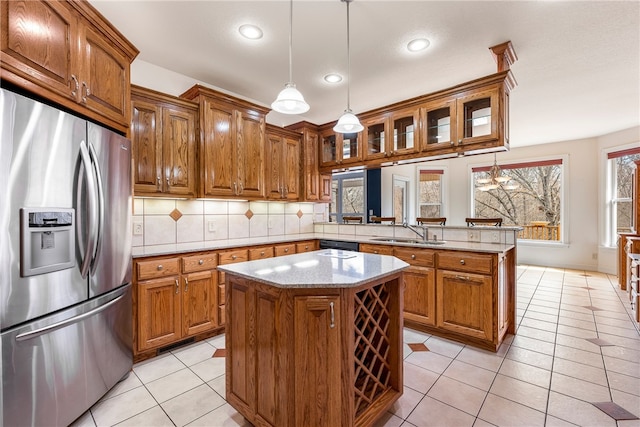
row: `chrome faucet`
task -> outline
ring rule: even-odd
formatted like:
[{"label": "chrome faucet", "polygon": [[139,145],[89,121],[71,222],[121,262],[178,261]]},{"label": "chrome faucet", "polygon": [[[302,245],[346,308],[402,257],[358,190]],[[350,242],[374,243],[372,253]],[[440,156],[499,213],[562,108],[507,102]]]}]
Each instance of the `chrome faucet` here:
[{"label": "chrome faucet", "polygon": [[427,242],[428,240],[428,235],[427,230],[423,228],[423,232],[421,234],[417,229],[406,222],[403,222],[402,226],[409,229],[418,235],[423,241]]}]

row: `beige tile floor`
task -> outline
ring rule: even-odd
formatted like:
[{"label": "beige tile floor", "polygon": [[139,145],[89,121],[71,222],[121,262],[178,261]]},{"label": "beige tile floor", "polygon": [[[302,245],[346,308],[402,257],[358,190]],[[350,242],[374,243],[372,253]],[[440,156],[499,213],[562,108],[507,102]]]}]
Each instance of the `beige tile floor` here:
[{"label": "beige tile floor", "polygon": [[[405,344],[404,394],[377,426],[621,426],[640,426],[640,420],[617,421],[593,406],[592,402],[613,401],[636,416],[640,416],[640,336],[636,326],[629,318],[627,294],[618,290],[616,277],[599,273],[519,265],[517,290],[518,328],[516,336],[510,336],[497,354],[407,329],[404,334],[405,342],[426,344],[430,352],[414,352]],[[224,337],[221,336],[180,348],[158,357],[135,365],[131,374],[75,422],[72,426],[250,426],[224,399],[224,358],[211,356],[215,349],[224,348]],[[588,338],[599,338],[613,345],[601,346],[589,342]]]}]

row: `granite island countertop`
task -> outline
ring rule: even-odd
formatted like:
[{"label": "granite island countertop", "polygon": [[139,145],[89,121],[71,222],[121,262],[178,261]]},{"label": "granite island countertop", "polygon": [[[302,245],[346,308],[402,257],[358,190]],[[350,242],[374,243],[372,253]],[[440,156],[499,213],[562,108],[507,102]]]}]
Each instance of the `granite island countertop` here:
[{"label": "granite island countertop", "polygon": [[217,269],[255,281],[282,288],[344,288],[355,287],[401,271],[410,265],[393,256],[379,255],[332,249],[322,249],[317,251],[225,265],[219,265]]}]

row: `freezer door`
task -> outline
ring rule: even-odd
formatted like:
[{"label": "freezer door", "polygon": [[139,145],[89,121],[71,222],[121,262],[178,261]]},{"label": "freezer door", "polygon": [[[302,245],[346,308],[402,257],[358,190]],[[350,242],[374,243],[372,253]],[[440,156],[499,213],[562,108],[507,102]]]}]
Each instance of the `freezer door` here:
[{"label": "freezer door", "polygon": [[131,281],[131,241],[132,237],[131,226],[132,202],[131,169],[131,148],[129,140],[95,124],[88,123],[88,146],[95,173],[99,205],[97,246],[90,272],[89,293],[90,298],[109,291]]},{"label": "freezer door", "polygon": [[128,375],[132,367],[132,313],[131,287],[127,285],[101,297],[30,324],[3,332],[1,338],[3,379],[2,384],[2,425],[7,426],[66,426],[86,411],[120,380]]},{"label": "freezer door", "polygon": [[[45,208],[52,211],[74,209],[76,219],[83,214],[76,210],[74,186],[77,179],[79,141],[86,138],[86,121],[2,88],[0,92],[1,134],[0,151],[0,324],[3,330],[18,324],[86,300],[88,296],[87,281],[82,279],[74,258],[73,266],[57,272],[21,277],[21,222],[20,211],[24,208]],[[39,240],[33,248],[41,248],[45,244],[54,249],[65,242],[51,234],[47,241]]]}]

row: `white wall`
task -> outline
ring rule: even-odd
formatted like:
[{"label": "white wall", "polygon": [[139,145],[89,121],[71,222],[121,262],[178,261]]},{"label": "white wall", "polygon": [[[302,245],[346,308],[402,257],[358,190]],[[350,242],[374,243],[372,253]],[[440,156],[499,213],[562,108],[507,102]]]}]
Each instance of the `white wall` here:
[{"label": "white wall", "polygon": [[[511,149],[510,151],[497,154],[498,164],[561,157],[566,160],[564,180],[564,216],[562,226],[566,239],[564,244],[552,244],[525,242],[520,241],[518,248],[518,262],[524,264],[541,265],[603,272],[616,274],[617,262],[616,247],[606,247],[606,210],[606,150],[628,148],[640,144],[640,127],[630,129],[601,137]],[[470,176],[472,166],[489,165],[493,163],[493,154],[489,154],[384,168],[382,174],[382,215],[391,214],[391,183],[393,174],[416,177],[417,166],[432,168],[447,167],[448,172],[445,179],[445,192],[447,225],[465,225],[465,217],[472,216],[471,210]],[[415,185],[411,191],[412,199],[416,198]],[[415,213],[415,200],[412,204]]]}]

